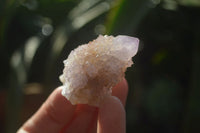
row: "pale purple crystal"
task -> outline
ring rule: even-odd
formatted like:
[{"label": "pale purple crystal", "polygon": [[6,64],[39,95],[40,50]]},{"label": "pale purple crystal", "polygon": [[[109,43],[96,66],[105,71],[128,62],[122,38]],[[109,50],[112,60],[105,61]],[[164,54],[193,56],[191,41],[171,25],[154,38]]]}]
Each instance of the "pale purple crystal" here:
[{"label": "pale purple crystal", "polygon": [[87,104],[95,106],[99,106],[100,103],[105,96],[110,95],[112,91],[112,87],[122,80],[124,76],[126,69],[132,65],[132,57],[137,53],[139,41],[137,38],[121,35],[116,37],[110,36],[104,36],[100,35],[96,40],[80,46],[71,52],[67,60],[64,61],[65,69],[64,67],[63,74],[59,77],[63,85],[62,95],[66,97],[72,104]]}]

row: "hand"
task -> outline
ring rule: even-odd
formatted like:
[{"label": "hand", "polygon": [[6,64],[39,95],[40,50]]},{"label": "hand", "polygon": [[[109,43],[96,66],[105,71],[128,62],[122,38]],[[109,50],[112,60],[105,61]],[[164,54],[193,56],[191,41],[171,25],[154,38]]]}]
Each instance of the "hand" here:
[{"label": "hand", "polygon": [[83,104],[76,105],[72,105],[66,98],[61,95],[61,88],[57,88],[49,97],[35,114],[19,129],[17,133],[97,133],[126,133],[125,122],[125,112],[124,107],[128,91],[128,85],[125,79],[113,88],[113,96],[105,98],[99,108],[98,108]]}]

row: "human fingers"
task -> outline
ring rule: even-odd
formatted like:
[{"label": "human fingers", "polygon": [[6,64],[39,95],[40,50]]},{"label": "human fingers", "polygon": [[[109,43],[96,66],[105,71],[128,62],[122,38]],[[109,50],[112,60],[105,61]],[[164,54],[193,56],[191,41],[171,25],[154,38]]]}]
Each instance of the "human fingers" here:
[{"label": "human fingers", "polygon": [[93,133],[95,129],[97,119],[98,109],[95,107],[84,104],[78,104],[75,111],[73,118],[70,123],[65,126],[61,131],[61,133],[81,133],[79,132],[84,133]]},{"label": "human fingers", "polygon": [[125,112],[124,107],[121,102],[117,97],[113,96],[109,96],[103,101],[99,108],[98,120],[97,133],[125,133],[126,131],[125,125],[126,123],[125,116]]},{"label": "human fingers", "polygon": [[114,87],[112,89],[112,95],[118,97],[121,101],[124,106],[125,106],[126,101],[128,92],[128,84],[125,78],[121,81],[121,82]]},{"label": "human fingers", "polygon": [[46,133],[54,133],[59,132],[62,127],[71,120],[75,110],[76,106],[71,105],[71,104],[66,98],[61,95],[61,87],[60,87],[54,91],[48,98],[36,113],[19,129],[17,133]]},{"label": "human fingers", "polygon": [[[70,128],[75,126],[80,125],[78,129],[81,129],[81,128],[90,132],[95,131],[96,127],[95,120],[96,122],[97,116],[97,109],[94,108],[87,105],[78,105],[76,109],[76,112],[75,110],[75,106],[73,106],[60,94],[61,90],[61,88],[57,89],[53,92],[53,93],[43,105],[40,109],[31,119],[26,122],[18,132],[20,133],[20,131],[24,130],[30,132],[34,131],[41,132],[48,130],[55,132],[61,128],[65,131],[67,125],[69,128],[67,131],[69,131],[72,129],[76,129],[78,128]],[[115,95],[120,99],[121,99],[122,103],[125,103],[128,90],[127,82],[124,80],[117,85],[118,86],[113,87],[113,95]],[[69,116],[68,118],[64,118],[65,114]],[[47,128],[47,125],[51,125],[51,124],[54,126],[48,126]],[[82,123],[82,120],[87,122]],[[75,111],[75,115],[73,115],[74,111]],[[51,130],[52,127],[55,130]],[[39,127],[41,126],[42,128]],[[40,131],[37,130],[39,129]]]},{"label": "human fingers", "polygon": [[[97,123],[98,109],[94,107],[82,104],[83,105],[77,105],[77,110],[76,108],[75,114],[73,118],[73,121],[71,122],[67,125],[65,127],[62,131],[62,133],[73,132],[73,133],[77,133],[82,132],[82,133],[86,132],[89,133],[93,133],[97,131]],[[117,96],[121,101],[125,106],[125,104],[128,91],[128,85],[125,79],[124,79],[114,87],[113,88],[112,95]]]}]

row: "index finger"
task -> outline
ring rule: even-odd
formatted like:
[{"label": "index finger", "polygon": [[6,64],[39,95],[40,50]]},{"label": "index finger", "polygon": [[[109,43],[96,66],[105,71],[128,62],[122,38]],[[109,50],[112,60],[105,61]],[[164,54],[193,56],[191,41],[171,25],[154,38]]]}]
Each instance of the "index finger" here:
[{"label": "index finger", "polygon": [[115,86],[112,88],[112,95],[115,96],[120,99],[120,100],[124,106],[125,106],[128,93],[128,84],[125,78],[123,78],[123,80]]}]

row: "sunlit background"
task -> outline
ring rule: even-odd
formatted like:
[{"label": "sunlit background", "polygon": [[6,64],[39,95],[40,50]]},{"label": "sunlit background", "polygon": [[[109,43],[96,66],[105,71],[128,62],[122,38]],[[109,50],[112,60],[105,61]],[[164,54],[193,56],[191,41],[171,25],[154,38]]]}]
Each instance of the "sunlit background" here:
[{"label": "sunlit background", "polygon": [[121,34],[138,37],[140,41],[139,53],[133,58],[134,64],[126,73],[126,78],[129,84],[129,93],[126,107],[127,117],[127,133],[189,133],[200,132],[200,37],[200,0],[0,0],[0,132],[5,133],[14,133],[20,126],[25,121],[36,111],[46,98],[57,86],[61,85],[57,77],[62,73],[63,65],[63,60],[66,59],[70,51],[80,45],[94,39],[100,34],[116,35]]}]

